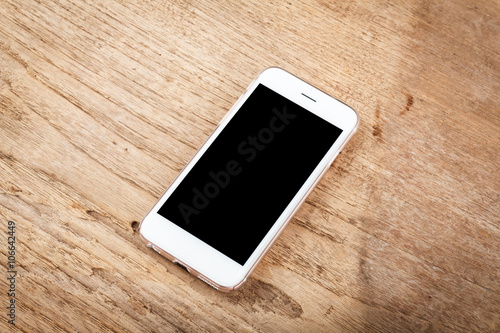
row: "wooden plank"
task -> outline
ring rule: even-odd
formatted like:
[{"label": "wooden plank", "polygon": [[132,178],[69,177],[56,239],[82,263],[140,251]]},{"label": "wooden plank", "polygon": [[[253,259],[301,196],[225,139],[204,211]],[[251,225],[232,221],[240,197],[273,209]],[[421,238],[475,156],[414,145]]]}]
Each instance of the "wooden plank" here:
[{"label": "wooden plank", "polygon": [[[8,220],[16,221],[16,326],[9,325],[5,310],[0,325],[1,331],[104,331],[373,332],[391,331],[497,332],[500,326],[500,176],[500,108],[499,3],[494,1],[411,2],[367,1],[335,2],[326,1],[246,2],[93,1],[73,0],[32,2],[7,0],[0,3],[0,224],[7,234]],[[244,287],[235,293],[220,293],[147,248],[138,238],[137,225],[253,78],[268,65],[281,66],[354,107],[362,116],[360,129]],[[0,279],[0,304],[8,306],[8,280]],[[8,246],[4,241],[0,247],[3,272],[7,275]]]}]

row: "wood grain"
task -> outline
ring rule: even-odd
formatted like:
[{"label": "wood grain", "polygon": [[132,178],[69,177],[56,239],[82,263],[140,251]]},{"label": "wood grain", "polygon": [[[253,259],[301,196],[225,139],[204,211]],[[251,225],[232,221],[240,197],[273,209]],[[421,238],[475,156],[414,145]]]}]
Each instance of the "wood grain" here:
[{"label": "wood grain", "polygon": [[[172,331],[249,332],[499,332],[500,328],[500,106],[500,4],[496,1],[304,1],[268,2],[182,1],[4,1],[0,5],[0,223],[6,241],[8,220],[16,221],[17,302],[15,327],[7,323],[7,279],[0,279],[1,331],[40,332],[168,332]],[[235,293],[220,293],[147,248],[137,236],[138,223],[257,74],[270,65],[283,67],[354,107],[362,117],[359,130],[244,287]],[[6,277],[7,243],[0,245],[2,269]]]}]

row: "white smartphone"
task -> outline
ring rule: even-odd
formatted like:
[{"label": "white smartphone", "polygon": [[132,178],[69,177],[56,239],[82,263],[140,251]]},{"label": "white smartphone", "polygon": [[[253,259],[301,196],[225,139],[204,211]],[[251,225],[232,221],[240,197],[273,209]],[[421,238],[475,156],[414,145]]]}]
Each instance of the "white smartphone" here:
[{"label": "white smartphone", "polygon": [[187,270],[215,288],[224,291],[235,290],[243,284],[328,168],[358,127],[359,119],[355,111],[346,105],[282,69],[272,67],[261,72],[218,125],[203,145],[141,222],[140,233],[148,245],[174,262],[184,266]]}]

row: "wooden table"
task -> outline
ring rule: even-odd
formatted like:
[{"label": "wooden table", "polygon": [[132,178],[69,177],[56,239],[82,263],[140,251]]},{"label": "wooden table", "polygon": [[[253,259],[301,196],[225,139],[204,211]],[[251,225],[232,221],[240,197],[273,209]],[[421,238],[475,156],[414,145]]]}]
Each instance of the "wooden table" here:
[{"label": "wooden table", "polygon": [[[0,4],[0,208],[2,278],[0,282],[1,331],[74,332],[166,332],[175,331],[198,332],[500,332],[500,153],[500,6],[498,1],[272,1],[217,2],[203,1],[41,1],[3,0]],[[143,245],[136,231],[140,221],[259,71],[274,64],[314,84],[358,110],[362,126],[241,291],[220,293]],[[15,326],[9,324],[8,235],[10,220],[15,234]]]}]

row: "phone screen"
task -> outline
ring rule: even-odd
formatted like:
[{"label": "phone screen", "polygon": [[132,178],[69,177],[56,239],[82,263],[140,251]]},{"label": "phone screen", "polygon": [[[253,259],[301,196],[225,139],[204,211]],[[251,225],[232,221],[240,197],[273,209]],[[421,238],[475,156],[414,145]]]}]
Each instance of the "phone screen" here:
[{"label": "phone screen", "polygon": [[315,168],[343,131],[265,86],[260,84],[249,97],[158,211],[159,214],[243,266]]}]

